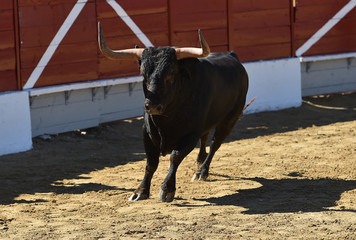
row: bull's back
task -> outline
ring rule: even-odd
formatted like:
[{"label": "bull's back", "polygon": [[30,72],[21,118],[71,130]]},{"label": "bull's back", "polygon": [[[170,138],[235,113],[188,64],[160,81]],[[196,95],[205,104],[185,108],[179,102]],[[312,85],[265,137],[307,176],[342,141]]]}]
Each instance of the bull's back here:
[{"label": "bull's back", "polygon": [[248,77],[244,68],[238,59],[235,53],[231,52],[226,52],[222,53],[213,53],[208,57],[200,60],[204,70],[204,77],[199,79],[202,83],[200,84],[207,84],[206,92],[202,94],[206,109],[205,129],[207,130],[215,126],[226,119],[240,114],[244,106],[248,87]]}]

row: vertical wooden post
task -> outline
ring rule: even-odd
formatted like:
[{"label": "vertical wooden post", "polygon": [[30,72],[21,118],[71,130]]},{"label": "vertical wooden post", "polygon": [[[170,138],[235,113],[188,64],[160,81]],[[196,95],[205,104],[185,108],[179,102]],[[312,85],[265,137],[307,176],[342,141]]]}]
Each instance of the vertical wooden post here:
[{"label": "vertical wooden post", "polygon": [[231,37],[233,29],[233,28],[229,27],[232,25],[232,14],[231,5],[232,5],[231,0],[226,0],[227,16],[227,24],[226,29],[227,27],[227,41],[228,49],[229,51],[233,50],[231,44]]},{"label": "vertical wooden post", "polygon": [[167,5],[168,21],[168,36],[169,46],[172,46],[172,39],[173,35],[172,26],[172,13],[171,4],[171,0],[167,0]]},{"label": "vertical wooden post", "polygon": [[290,52],[291,57],[295,57],[296,56],[295,51],[295,22],[296,4],[296,0],[290,0],[290,33],[291,45],[290,50],[291,48],[291,54]]},{"label": "vertical wooden post", "polygon": [[21,66],[20,49],[20,43],[21,45],[20,38],[20,34],[19,17],[18,10],[19,12],[18,5],[18,0],[13,0],[13,8],[14,28],[14,34],[15,44],[16,64],[16,72],[17,84],[17,88],[18,90],[22,90],[23,86],[22,88],[21,70]]}]

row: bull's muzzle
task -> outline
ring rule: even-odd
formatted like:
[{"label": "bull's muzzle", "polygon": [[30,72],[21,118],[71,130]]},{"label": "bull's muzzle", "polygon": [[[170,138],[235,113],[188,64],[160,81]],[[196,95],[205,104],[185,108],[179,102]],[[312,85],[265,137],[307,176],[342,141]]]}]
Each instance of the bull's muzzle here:
[{"label": "bull's muzzle", "polygon": [[155,115],[162,115],[163,111],[163,105],[161,104],[154,104],[148,99],[146,99],[145,102],[144,107],[145,105],[145,110],[148,114]]}]

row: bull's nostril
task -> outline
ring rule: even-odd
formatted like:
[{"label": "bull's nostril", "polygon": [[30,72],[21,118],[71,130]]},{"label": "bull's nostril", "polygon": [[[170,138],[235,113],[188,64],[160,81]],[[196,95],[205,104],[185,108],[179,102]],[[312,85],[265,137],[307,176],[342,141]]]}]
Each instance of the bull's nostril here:
[{"label": "bull's nostril", "polygon": [[163,105],[158,105],[156,109],[157,109],[158,112],[161,112],[163,107],[161,106]]}]

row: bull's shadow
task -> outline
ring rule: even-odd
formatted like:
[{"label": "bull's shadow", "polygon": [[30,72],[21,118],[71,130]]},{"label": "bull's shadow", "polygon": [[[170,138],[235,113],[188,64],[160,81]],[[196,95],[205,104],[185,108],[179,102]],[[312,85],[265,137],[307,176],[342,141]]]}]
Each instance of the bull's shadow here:
[{"label": "bull's shadow", "polygon": [[[322,126],[332,124],[338,122],[344,122],[356,120],[356,93],[353,94],[343,95],[334,95],[318,97],[308,97],[303,99],[304,101],[301,108],[295,108],[287,109],[275,112],[264,112],[242,116],[231,133],[224,142],[236,141],[235,140],[255,138],[255,137],[297,130],[301,128],[305,128],[315,126]],[[264,100],[257,97],[256,101],[262,101]]]},{"label": "bull's shadow", "polygon": [[[254,178],[241,180],[248,180],[255,181],[261,184],[262,186],[252,189],[247,189],[239,190],[233,194],[221,197],[205,199],[196,199],[219,205],[230,205],[243,207],[247,209],[244,213],[249,214],[285,213],[294,212],[313,212],[328,211],[328,208],[336,206],[336,202],[340,199],[342,193],[351,190],[356,189],[356,180],[340,180],[324,178],[320,179],[275,179]],[[351,211],[356,212],[356,208],[350,209],[346,206],[340,206],[336,209],[340,211]]]},{"label": "bull's shadow", "polygon": [[87,177],[81,175],[109,167],[114,167],[132,162],[144,160],[145,155],[141,136],[142,120],[135,120],[133,121],[122,121],[101,126],[83,131],[78,131],[52,136],[50,140],[45,140],[38,137],[33,139],[33,149],[27,152],[3,156],[0,157],[0,205],[4,205],[16,203],[26,203],[41,202],[45,201],[39,195],[37,199],[29,201],[17,198],[22,194],[51,193],[62,194],[82,194],[89,191],[112,190],[118,190],[131,192],[135,189],[124,189],[119,186],[110,186],[98,183],[90,183],[90,178],[87,183],[67,185],[60,182],[65,179],[82,179]]}]

